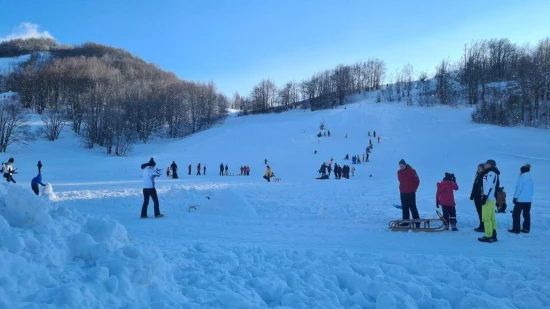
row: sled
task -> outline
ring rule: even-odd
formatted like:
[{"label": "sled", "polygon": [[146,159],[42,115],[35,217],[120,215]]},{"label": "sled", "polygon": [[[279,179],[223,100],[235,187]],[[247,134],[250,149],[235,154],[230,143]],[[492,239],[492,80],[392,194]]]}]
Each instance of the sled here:
[{"label": "sled", "polygon": [[402,209],[402,206],[401,205],[393,204],[394,207],[400,209]]},{"label": "sled", "polygon": [[198,205],[191,205],[190,207],[189,205],[188,212],[194,212],[198,209]]},{"label": "sled", "polygon": [[[436,212],[439,218],[435,219],[423,219],[401,220],[393,220],[389,222],[389,229],[393,231],[419,231],[434,232],[445,231],[447,226],[446,222],[440,212],[437,209]],[[415,226],[419,223],[419,227]],[[400,225],[403,224],[403,226]]]}]

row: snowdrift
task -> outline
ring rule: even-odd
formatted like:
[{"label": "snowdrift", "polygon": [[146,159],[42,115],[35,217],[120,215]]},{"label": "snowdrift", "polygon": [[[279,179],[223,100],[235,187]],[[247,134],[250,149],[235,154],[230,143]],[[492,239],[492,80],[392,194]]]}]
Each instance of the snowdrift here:
[{"label": "snowdrift", "polygon": [[116,221],[103,218],[96,218],[78,213],[64,208],[53,206],[47,198],[34,195],[30,189],[0,182],[0,308],[107,308],[112,307],[143,308],[173,308],[174,304],[183,302],[184,298],[174,287],[171,268],[157,248],[150,245],[140,245],[132,243],[129,239],[126,229]]}]

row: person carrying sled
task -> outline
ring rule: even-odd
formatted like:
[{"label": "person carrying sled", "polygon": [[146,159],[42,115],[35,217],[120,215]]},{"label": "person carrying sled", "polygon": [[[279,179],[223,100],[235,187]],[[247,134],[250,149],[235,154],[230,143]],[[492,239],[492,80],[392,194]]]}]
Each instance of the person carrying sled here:
[{"label": "person carrying sled", "polygon": [[263,178],[267,180],[267,182],[270,182],[270,178],[274,176],[272,170],[268,164],[266,170],[266,171],[263,177]]},{"label": "person carrying sled", "polygon": [[155,178],[160,176],[161,174],[159,169],[155,169],[156,164],[152,157],[148,163],[141,164],[141,168],[143,171],[143,181],[144,179],[143,194],[144,200],[141,211],[141,218],[148,218],[147,211],[150,197],[152,198],[154,205],[154,214],[155,218],[159,218],[165,216],[160,213],[159,202],[157,192],[155,186]]},{"label": "person carrying sled", "polygon": [[483,202],[482,204],[483,188],[483,178],[484,164],[482,163],[478,165],[476,174],[471,193],[470,200],[474,201],[479,220],[479,226],[473,230],[479,232],[484,232],[484,224],[482,218],[482,208]]},{"label": "person carrying sled", "polygon": [[[530,214],[532,199],[534,191],[534,186],[530,171],[530,164],[526,164],[520,168],[520,175],[518,178],[515,191],[513,197],[514,208],[512,212],[513,224],[513,228],[507,231],[517,234],[522,233],[530,233]],[[520,230],[520,216],[523,211],[523,227]]]},{"label": "person carrying sled", "polygon": [[[415,169],[410,166],[403,158],[399,162],[399,169],[397,173],[399,184],[400,197],[402,206],[402,220],[410,220],[410,215],[412,214],[413,219],[420,219],[416,204],[416,192],[420,184],[420,180]],[[403,223],[404,226],[408,226],[408,223]],[[417,222],[416,226],[418,227],[421,225]]]},{"label": "person carrying sled", "polygon": [[498,241],[497,236],[497,228],[495,212],[496,198],[496,191],[500,184],[499,178],[500,172],[497,168],[495,160],[490,159],[486,161],[484,171],[482,172],[483,182],[483,193],[481,201],[482,203],[482,218],[484,225],[485,236],[478,238],[479,241],[484,242],[489,242],[489,243]]},{"label": "person carrying sled", "polygon": [[178,171],[178,167],[174,160],[170,167],[172,172],[172,177],[173,179],[177,179],[179,178],[177,173]]},{"label": "person carrying sled", "polygon": [[44,188],[46,185],[47,184],[42,183],[42,176],[40,172],[38,175],[31,180],[31,187],[34,193],[38,196],[40,192],[39,189],[38,185],[42,185]]},{"label": "person carrying sled", "polygon": [[9,159],[6,163],[2,163],[2,166],[3,176],[6,180],[7,182],[11,182],[16,183],[16,182],[13,177],[14,174],[17,174],[17,169],[13,169],[14,157],[10,158]]},{"label": "person carrying sled", "polygon": [[446,222],[446,229],[449,230],[449,224],[452,228],[452,231],[458,231],[456,226],[457,222],[456,215],[456,205],[454,197],[454,191],[457,191],[459,188],[456,182],[455,175],[450,173],[445,173],[445,176],[442,181],[437,183],[436,200],[436,206],[437,208],[441,207],[443,211],[443,216]]}]

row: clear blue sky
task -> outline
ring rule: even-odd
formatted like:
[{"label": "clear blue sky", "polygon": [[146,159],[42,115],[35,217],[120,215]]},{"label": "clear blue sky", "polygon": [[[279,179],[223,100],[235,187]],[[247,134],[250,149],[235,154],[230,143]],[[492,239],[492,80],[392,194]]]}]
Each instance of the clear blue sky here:
[{"label": "clear blue sky", "polygon": [[458,59],[465,43],[478,39],[507,37],[514,43],[535,45],[540,39],[550,35],[550,1],[546,0],[386,0],[217,0],[161,0],[157,1],[129,0],[0,0],[0,39],[16,32],[37,31],[31,27],[17,29],[23,22],[38,25],[38,32],[46,31],[61,43],[76,44],[91,41],[123,48],[187,80],[215,81],[219,90],[229,95],[236,91],[247,95],[255,84],[264,78],[270,78],[279,85],[290,80],[300,81],[316,72],[331,68],[339,64],[349,64],[376,56],[385,61],[390,73],[410,62],[416,71],[431,71],[442,58]]}]

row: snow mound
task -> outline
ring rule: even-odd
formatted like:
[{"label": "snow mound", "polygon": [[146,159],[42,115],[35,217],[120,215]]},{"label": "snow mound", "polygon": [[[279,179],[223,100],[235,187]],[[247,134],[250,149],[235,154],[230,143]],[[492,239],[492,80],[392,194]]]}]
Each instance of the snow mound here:
[{"label": "snow mound", "polygon": [[42,195],[43,196],[44,196],[51,200],[53,200],[57,199],[57,197],[54,192],[51,184],[45,184],[47,185],[43,188]]},{"label": "snow mound", "polygon": [[103,308],[112,307],[141,308],[172,308],[174,304],[184,302],[184,297],[175,288],[171,266],[155,246],[133,244],[129,239],[125,228],[116,221],[102,218],[96,218],[51,205],[48,200],[35,195],[28,189],[14,185],[0,183],[0,262],[0,308]]}]

